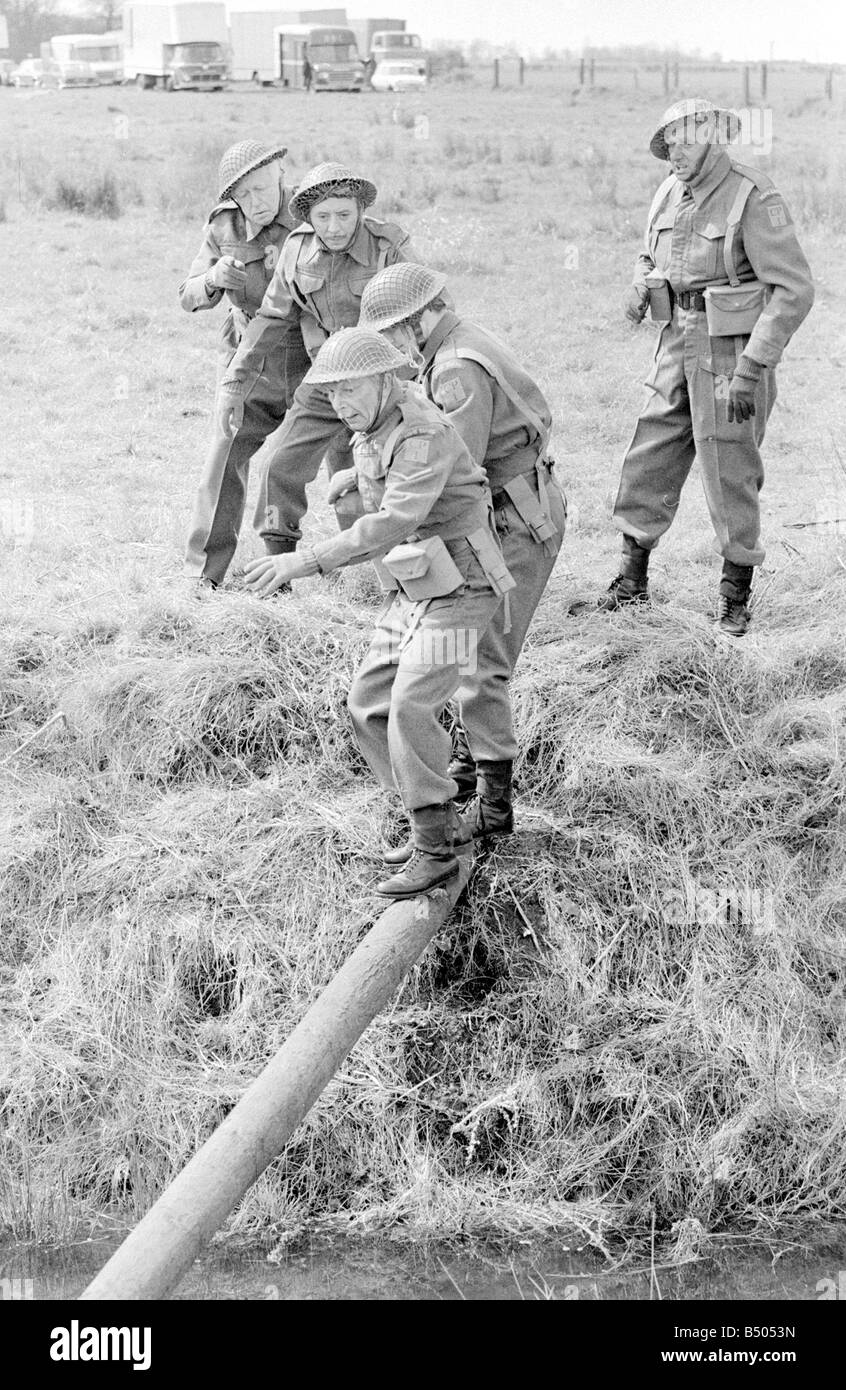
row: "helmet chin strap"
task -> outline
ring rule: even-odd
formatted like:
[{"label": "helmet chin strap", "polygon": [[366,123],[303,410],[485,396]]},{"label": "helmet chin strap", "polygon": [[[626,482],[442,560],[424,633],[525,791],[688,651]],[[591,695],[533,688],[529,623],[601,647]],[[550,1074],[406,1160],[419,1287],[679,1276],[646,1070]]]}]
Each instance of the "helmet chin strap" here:
[{"label": "helmet chin strap", "polygon": [[381,416],[391,392],[393,381],[392,373],[386,372],[381,375],[381,382],[378,400],[372,415],[364,429],[364,433],[372,429]]},{"label": "helmet chin strap", "polygon": [[396,346],[406,355],[412,367],[418,373],[422,367],[424,359],[420,349],[420,345],[416,333],[408,322],[398,325],[402,329],[404,341]]}]

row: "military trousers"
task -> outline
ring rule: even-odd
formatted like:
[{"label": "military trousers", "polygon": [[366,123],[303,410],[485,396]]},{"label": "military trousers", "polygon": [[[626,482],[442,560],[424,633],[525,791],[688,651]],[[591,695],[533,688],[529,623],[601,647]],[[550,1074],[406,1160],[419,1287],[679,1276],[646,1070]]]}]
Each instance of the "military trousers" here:
[{"label": "military trousers", "polygon": [[726,559],[738,565],[758,566],[766,554],[761,544],[759,494],[764,478],[760,447],[776,396],[775,371],[765,367],[755,393],[756,414],[746,421],[729,423],[727,415],[728,385],[748,338],[709,338],[705,312],[675,308],[673,320],[662,328],[652,370],[646,382],[648,395],[623,462],[613,513],[614,525],[647,549],[653,548],[675,518],[682,488],[695,458],[699,461],[706,499],[715,533],[714,548]]},{"label": "military trousers", "polygon": [[[279,427],[310,364],[310,360],[302,344],[277,349],[265,359],[262,370],[254,373],[245,383],[243,422],[233,438],[224,435],[215,424],[194,506],[184,563],[188,575],[221,584],[234,555],[245,509],[250,462],[269,435]],[[228,350],[222,355],[218,372],[219,383],[232,356],[233,347],[229,345]]]},{"label": "military trousers", "polygon": [[503,600],[491,588],[467,541],[450,541],[449,550],[466,580],[461,588],[445,597],[415,602],[399,591],[391,598],[378,619],[371,644],[355,676],[347,699],[360,750],[383,789],[397,790],[407,812],[450,801],[458,791],[457,784],[447,771],[452,741],[440,718],[449,700],[454,697],[464,673],[475,664],[478,645]]},{"label": "military trousers", "polygon": [[330,473],[351,466],[350,431],[334,412],[326,389],[304,383],[298,387],[284,421],[264,443],[258,463],[262,466],[260,489],[255,516],[255,528],[270,545],[275,538],[298,541],[301,537],[300,522],[307,510],[306,487],[316,476],[325,453]]},{"label": "military trousers", "polygon": [[[539,544],[511,500],[503,495],[503,505],[495,507],[496,528],[505,563],[515,581],[515,588],[508,593],[508,603],[500,606],[479,642],[475,669],[464,671],[455,698],[468,745],[475,761],[514,761],[517,751],[512,718],[509,684],[532,619],[556,561],[566,527],[566,506],[562,493],[552,478],[546,484],[548,513],[558,533],[545,544]],[[533,486],[538,489],[535,475]]]}]

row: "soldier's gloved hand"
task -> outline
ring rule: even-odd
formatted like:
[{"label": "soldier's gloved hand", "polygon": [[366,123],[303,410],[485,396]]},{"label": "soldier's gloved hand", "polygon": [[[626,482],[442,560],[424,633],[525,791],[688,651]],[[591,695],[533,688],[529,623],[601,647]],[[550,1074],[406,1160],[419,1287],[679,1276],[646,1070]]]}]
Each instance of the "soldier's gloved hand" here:
[{"label": "soldier's gloved hand", "polygon": [[752,379],[734,374],[729,385],[727,403],[727,418],[729,423],[741,423],[755,415],[755,396],[757,381]]},{"label": "soldier's gloved hand", "polygon": [[327,499],[330,504],[334,505],[344,496],[357,489],[357,476],[355,467],[341,470],[331,477],[327,494]]},{"label": "soldier's gloved hand", "polygon": [[648,306],[649,297],[647,288],[640,286],[631,286],[624,297],[623,306],[625,315],[631,322],[638,324],[643,320]]},{"label": "soldier's gloved hand", "polygon": [[218,430],[227,438],[234,438],[243,424],[244,414],[244,398],[242,393],[221,388],[218,398],[216,412],[216,422]]},{"label": "soldier's gloved hand", "polygon": [[231,255],[224,255],[209,269],[206,278],[207,283],[223,290],[244,291],[247,278],[244,264]]}]

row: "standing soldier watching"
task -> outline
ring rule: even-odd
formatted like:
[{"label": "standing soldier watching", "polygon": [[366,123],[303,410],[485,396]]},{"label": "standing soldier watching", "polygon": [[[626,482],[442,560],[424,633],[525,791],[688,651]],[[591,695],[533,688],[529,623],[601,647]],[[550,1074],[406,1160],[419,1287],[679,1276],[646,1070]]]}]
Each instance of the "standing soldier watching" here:
[{"label": "standing soldier watching", "polygon": [[[378,330],[415,361],[428,396],[447,414],[475,462],[484,468],[493,497],[496,528],[506,565],[516,586],[493,618],[479,644],[475,669],[464,674],[456,696],[460,714],[450,771],[459,786],[459,799],[472,799],[464,818],[474,836],[512,833],[511,772],[517,748],[512,724],[508,685],[534,613],[553,568],[566,526],[566,504],[550,472],[552,464],[546,453],[552,416],[542,392],[507,347],[478,325],[452,311],[443,273],[405,262],[379,272],[364,289],[361,313],[361,325]],[[330,487],[330,497],[342,486],[340,473]],[[393,861],[401,862],[402,849],[397,849]]]},{"label": "standing soldier watching", "polygon": [[[651,551],[674,518],[682,488],[696,455],[723,565],[717,604],[719,629],[737,638],[747,632],[753,568],[762,563],[759,498],[764,476],[760,453],[766,423],[776,397],[775,368],[788,341],[810,310],[814,296],[811,274],[782,195],[766,175],[731,158],[723,144],[738,133],[739,117],[699,98],[677,103],[666,111],[648,147],[656,158],[669,161],[673,170],[657,190],[648,218],[644,250],[638,258],[625,310],[631,322],[640,323],[651,299],[663,324],[654,364],[646,383],[650,393],[625,456],[612,519],[623,535],[621,570],[597,606],[607,611],[647,599],[647,567]],[[587,605],[577,602],[570,611],[582,611]]]},{"label": "standing soldier watching", "polygon": [[246,566],[247,586],[263,595],[294,579],[378,558],[390,578],[395,597],[379,617],[372,642],[355,677],[347,700],[361,751],[385,791],[398,790],[412,823],[414,851],[402,869],[376,886],[379,893],[396,898],[415,896],[448,881],[459,871],[454,845],[470,838],[453,809],[457,785],[449,771],[450,739],[439,718],[460,684],[462,664],[471,665],[480,639],[512,583],[490,525],[490,495],[483,469],[472,459],[452,423],[416,387],[395,377],[408,358],[376,332],[360,328],[339,331],[321,347],[305,382],[323,386],[342,420],[354,431],[355,477],[365,513],[345,532],[293,554],[262,557]]},{"label": "standing soldier watching", "polygon": [[[226,371],[246,328],[260,306],[275,269],[281,249],[295,223],[288,210],[282,162],[285,147],[267,147],[248,139],[232,146],[224,152],[219,171],[219,200],[209,216],[203,243],[179,291],[181,307],[191,312],[214,308],[225,296],[229,310],[222,326],[218,378]],[[206,459],[193,513],[186,555],[186,573],[191,579],[216,588],[223,580],[236,548],[245,505],[250,459],[269,434],[279,426],[310,363],[297,322],[293,319],[265,359],[263,370],[250,374],[244,381],[241,423],[233,434],[216,431]]]},{"label": "standing soldier watching", "polygon": [[[290,203],[291,213],[302,222],[292,233],[260,307],[225,374],[219,398],[219,426],[224,435],[239,427],[245,391],[267,355],[300,323],[306,348],[312,359],[331,332],[358,324],[363,289],[378,269],[408,257],[409,239],[402,227],[364,215],[376,198],[376,185],[341,164],[325,163],[309,171]],[[346,461],[338,456],[337,443],[348,439],[350,432],[337,416],[322,385],[311,378],[298,388],[283,426],[268,441],[263,453],[262,491],[255,520],[268,554],[292,553],[301,535],[299,524],[307,509],[306,486],[314,479],[325,451],[335,444],[334,459],[338,468]]]}]

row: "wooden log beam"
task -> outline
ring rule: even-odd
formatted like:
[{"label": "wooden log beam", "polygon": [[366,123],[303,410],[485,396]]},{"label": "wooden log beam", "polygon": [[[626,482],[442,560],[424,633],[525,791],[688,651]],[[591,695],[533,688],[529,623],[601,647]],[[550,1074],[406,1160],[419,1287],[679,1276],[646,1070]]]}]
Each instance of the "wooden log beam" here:
[{"label": "wooden log beam", "polygon": [[374,1017],[387,1005],[410,969],[447,920],[469,877],[473,855],[469,846],[461,853],[459,877],[447,888],[389,906],[238,1103],[141,1220],[80,1297],[85,1300],[128,1300],[161,1299],[172,1289],[253,1182],[282,1151],[295,1130]]}]

